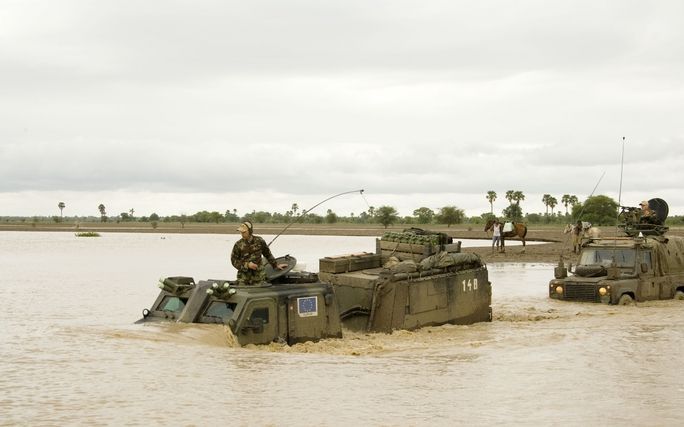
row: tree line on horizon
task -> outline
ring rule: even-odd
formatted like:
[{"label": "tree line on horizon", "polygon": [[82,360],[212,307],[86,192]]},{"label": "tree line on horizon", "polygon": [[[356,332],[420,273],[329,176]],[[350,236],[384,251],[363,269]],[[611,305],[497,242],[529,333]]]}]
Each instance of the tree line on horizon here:
[{"label": "tree line on horizon", "polygon": [[[148,216],[135,217],[135,208],[110,217],[103,202],[97,206],[100,222],[149,222],[155,229],[159,222],[169,222],[180,223],[182,227],[187,223],[234,223],[247,220],[257,223],[284,223],[297,222],[315,224],[353,223],[362,224],[378,223],[386,227],[393,224],[419,225],[442,224],[449,226],[463,223],[480,224],[492,219],[540,224],[559,223],[573,223],[578,220],[590,222],[595,225],[615,225],[619,204],[610,197],[602,195],[588,197],[582,204],[575,195],[565,194],[561,197],[561,203],[565,208],[565,212],[553,212],[559,201],[549,194],[543,194],[542,201],[546,207],[546,213],[523,213],[520,203],[526,199],[523,191],[509,190],[504,195],[509,204],[498,217],[494,213],[494,203],[499,195],[491,189],[485,196],[490,205],[490,211],[477,216],[467,217],[463,209],[453,205],[444,206],[436,210],[426,207],[420,207],[414,210],[412,216],[400,217],[395,207],[389,206],[371,207],[357,215],[353,212],[348,216],[338,215],[329,208],[324,216],[306,211],[301,212],[297,203],[293,203],[286,213],[259,211],[238,215],[236,209],[229,209],[222,213],[215,211],[199,211],[191,215],[181,215],[161,216],[155,213]],[[67,204],[61,200],[57,205],[61,215],[50,217],[29,217],[33,223],[51,221],[58,223],[64,221],[63,212]],[[672,216],[665,222],[671,224],[684,224],[684,216]],[[72,221],[97,222],[99,217],[70,217]],[[27,217],[0,217],[3,222],[15,221],[26,222]]]}]

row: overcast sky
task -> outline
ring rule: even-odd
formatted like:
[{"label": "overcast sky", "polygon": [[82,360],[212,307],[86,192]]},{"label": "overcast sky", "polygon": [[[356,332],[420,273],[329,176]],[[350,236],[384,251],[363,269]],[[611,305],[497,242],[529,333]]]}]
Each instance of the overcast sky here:
[{"label": "overcast sky", "polygon": [[593,192],[619,199],[622,146],[625,137],[621,204],[636,206],[640,200],[659,197],[669,202],[671,215],[684,213],[684,2],[680,1],[371,1],[212,1],[0,0],[0,215],[57,215],[60,200],[66,203],[65,215],[99,215],[97,207],[102,202],[111,216],[134,209],[137,215],[191,214],[201,210],[287,211],[296,202],[303,210],[336,193],[365,188],[364,198],[354,195],[340,196],[313,211],[323,215],[328,208],[344,216],[388,204],[407,216],[422,205],[434,209],[453,204],[471,216],[490,211],[486,191],[496,191],[495,214],[506,208],[505,191],[523,191],[523,212],[545,212],[541,197],[546,192],[560,200],[563,194],[574,194],[582,201]]}]

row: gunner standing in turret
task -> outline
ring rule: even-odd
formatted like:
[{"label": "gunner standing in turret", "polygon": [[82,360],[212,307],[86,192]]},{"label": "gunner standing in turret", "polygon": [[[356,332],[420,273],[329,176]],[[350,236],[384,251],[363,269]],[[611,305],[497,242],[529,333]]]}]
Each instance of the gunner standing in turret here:
[{"label": "gunner standing in turret", "polygon": [[657,218],[655,213],[650,207],[648,201],[645,200],[640,203],[641,212],[640,221],[642,223],[657,223]]},{"label": "gunner standing in turret", "polygon": [[234,244],[231,255],[231,263],[237,270],[237,284],[240,286],[250,286],[265,282],[266,276],[264,268],[262,264],[262,254],[274,269],[282,270],[287,268],[287,264],[277,264],[276,261],[264,239],[259,236],[253,235],[253,224],[249,221],[244,221],[237,229],[240,233],[242,238]]}]

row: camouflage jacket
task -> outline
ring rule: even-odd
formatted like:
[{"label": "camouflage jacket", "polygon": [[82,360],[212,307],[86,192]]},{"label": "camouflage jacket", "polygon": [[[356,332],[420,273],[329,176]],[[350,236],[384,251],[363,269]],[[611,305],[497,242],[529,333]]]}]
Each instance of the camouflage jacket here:
[{"label": "camouflage jacket", "polygon": [[260,266],[261,265],[262,254],[274,268],[277,268],[276,261],[265,241],[259,236],[252,235],[248,240],[241,239],[234,244],[231,255],[231,264],[239,271],[249,271],[248,263],[253,262]]}]

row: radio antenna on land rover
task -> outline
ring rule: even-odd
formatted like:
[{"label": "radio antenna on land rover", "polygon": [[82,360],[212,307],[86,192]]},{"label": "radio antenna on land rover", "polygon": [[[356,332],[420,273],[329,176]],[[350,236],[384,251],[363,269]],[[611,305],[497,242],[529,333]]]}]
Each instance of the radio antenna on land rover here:
[{"label": "radio antenna on land rover", "polygon": [[[605,175],[606,171],[604,170],[602,174],[599,178],[592,191],[588,197],[586,198],[591,198],[594,194],[601,181]],[[586,200],[585,203],[580,211],[578,215],[577,220],[581,220],[584,211],[586,207]]]},{"label": "radio antenna on land rover", "polygon": [[620,176],[619,188],[618,197],[618,207],[616,215],[615,228],[615,236],[617,242],[617,237],[619,226],[620,207],[622,206],[621,201],[621,196],[623,177],[624,154],[625,148],[625,138],[623,135],[622,140],[622,146]]},{"label": "radio antenna on land rover", "polygon": [[623,178],[623,174],[624,156],[625,138],[623,135],[622,140],[622,147],[621,160],[620,179],[619,188],[618,201],[618,205],[621,205],[621,194]]},{"label": "radio antenna on land rover", "polygon": [[621,196],[623,177],[624,158],[625,144],[625,138],[623,135],[622,140],[621,156],[620,171],[620,176],[618,196],[618,207],[616,210],[616,215],[615,226],[614,239],[613,255],[612,259],[611,266],[614,270],[616,267],[617,242],[617,238],[619,226],[620,206],[622,206],[621,201]]},{"label": "radio antenna on land rover", "polygon": [[[605,175],[606,171],[604,170],[602,174],[599,178],[594,187],[591,193],[587,198],[587,199],[593,196],[597,188]],[[570,237],[569,235],[565,240],[563,247],[561,249],[561,255],[560,253],[561,260],[561,264],[562,262],[562,258],[569,241]],[[583,213],[586,207],[586,201],[585,201],[576,219],[578,221],[580,221],[583,215]]]}]

